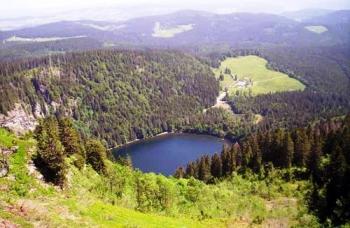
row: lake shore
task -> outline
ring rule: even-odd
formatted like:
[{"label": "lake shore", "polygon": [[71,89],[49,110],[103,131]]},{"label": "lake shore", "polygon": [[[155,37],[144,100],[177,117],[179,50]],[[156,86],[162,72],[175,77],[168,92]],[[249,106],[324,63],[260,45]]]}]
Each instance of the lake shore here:
[{"label": "lake shore", "polygon": [[[108,148],[108,150],[112,150],[116,149],[132,144],[137,143],[137,142],[145,140],[150,139],[157,137],[164,136],[170,134],[176,134],[177,132],[164,132],[157,134],[153,136],[144,138],[142,139],[136,139],[131,141],[127,141],[127,142],[121,145],[116,146],[111,148]],[[182,133],[180,132],[178,132],[178,133]]]},{"label": "lake shore", "polygon": [[162,137],[170,135],[192,134],[195,135],[205,135],[215,137],[225,141],[226,144],[233,144],[237,141],[239,137],[233,140],[229,138],[225,137],[219,137],[219,136],[207,133],[201,133],[189,131],[175,131],[171,132],[163,132],[150,137],[148,137],[141,139],[137,139],[130,141],[126,142],[125,144],[119,145],[115,147],[110,148],[107,150],[113,150],[123,148],[123,147],[133,145],[133,144],[142,142],[146,140],[156,139]]}]

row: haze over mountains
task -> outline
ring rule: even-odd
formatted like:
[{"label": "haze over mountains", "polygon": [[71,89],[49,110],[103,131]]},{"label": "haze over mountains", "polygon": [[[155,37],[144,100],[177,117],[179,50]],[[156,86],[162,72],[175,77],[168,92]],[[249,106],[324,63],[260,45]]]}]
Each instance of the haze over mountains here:
[{"label": "haze over mountains", "polygon": [[[9,46],[24,45],[30,43],[44,43],[50,46],[57,46],[60,42],[75,43],[82,39],[91,43],[85,47],[127,46],[152,47],[181,47],[203,45],[224,45],[246,47],[268,45],[320,45],[324,46],[333,45],[340,45],[348,43],[350,39],[350,10],[333,11],[325,10],[307,10],[277,15],[262,13],[244,13],[216,14],[207,12],[187,10],[164,15],[141,17],[119,22],[95,21],[90,20],[70,21],[62,21],[15,30],[0,32],[1,48],[6,50]],[[62,51],[70,50],[66,44]],[[78,50],[83,49],[79,46]]]}]

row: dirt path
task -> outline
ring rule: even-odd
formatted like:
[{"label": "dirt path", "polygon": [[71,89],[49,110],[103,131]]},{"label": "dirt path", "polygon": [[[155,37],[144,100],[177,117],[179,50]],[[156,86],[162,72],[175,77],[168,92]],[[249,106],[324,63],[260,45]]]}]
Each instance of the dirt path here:
[{"label": "dirt path", "polygon": [[[222,100],[227,96],[227,93],[225,92],[220,92],[220,93],[216,100],[216,104],[209,108],[222,108],[233,114],[234,114],[229,104],[225,101]],[[205,113],[207,110],[208,109],[204,109],[203,112]]]}]

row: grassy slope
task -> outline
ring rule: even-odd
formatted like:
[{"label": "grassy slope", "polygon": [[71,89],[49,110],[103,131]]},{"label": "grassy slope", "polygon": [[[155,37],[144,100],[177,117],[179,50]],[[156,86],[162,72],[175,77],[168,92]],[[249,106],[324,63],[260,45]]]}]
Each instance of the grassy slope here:
[{"label": "grassy slope", "polygon": [[[266,60],[260,57],[256,56],[243,56],[245,57],[228,58],[222,62],[220,67],[217,69],[213,69],[215,76],[219,78],[220,72],[224,72],[226,68],[230,69],[232,74],[237,76],[239,80],[250,79],[254,82],[251,88],[253,95],[264,94],[272,92],[288,91],[297,90],[302,90],[306,87],[302,83],[295,79],[289,77],[288,75],[268,69],[266,68],[267,62]],[[233,94],[238,88],[234,86],[236,82],[230,75],[224,73],[224,79],[221,83],[221,88],[228,88],[229,93]],[[247,91],[249,89],[239,89]]]},{"label": "grassy slope", "polygon": [[[11,166],[9,177],[0,179],[0,223],[2,219],[26,227],[39,226],[62,227],[75,227],[79,226],[88,227],[219,227],[232,226],[236,227],[280,225],[284,226],[289,225],[309,226],[314,223],[314,218],[307,214],[302,198],[304,193],[308,186],[306,182],[287,183],[276,177],[269,187],[265,182],[253,176],[246,179],[236,175],[215,185],[206,185],[196,180],[175,179],[153,174],[144,174],[119,165],[109,163],[122,183],[121,187],[109,191],[108,180],[95,173],[92,169],[88,167],[81,171],[70,165],[69,180],[69,188],[63,191],[45,183],[33,176],[38,174],[29,175],[27,166],[29,157],[35,142],[31,139],[19,139],[0,128],[0,146],[7,147],[14,145],[19,145],[19,151],[10,157]],[[153,210],[143,213],[135,210],[137,204],[135,198],[135,181],[137,177],[153,184],[162,182],[169,186],[171,205],[165,211]],[[116,191],[120,191],[121,195],[117,196]],[[69,158],[66,163],[72,163]],[[113,187],[117,185],[121,183],[114,183]]]}]

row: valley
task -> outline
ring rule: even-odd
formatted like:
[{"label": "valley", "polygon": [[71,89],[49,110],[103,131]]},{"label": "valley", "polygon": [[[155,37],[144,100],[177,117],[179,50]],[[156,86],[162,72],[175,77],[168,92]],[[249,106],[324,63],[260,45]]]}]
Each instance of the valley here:
[{"label": "valley", "polygon": [[[25,227],[268,227],[276,228],[299,227],[332,227],[347,228],[350,224],[350,28],[350,11],[346,9],[333,9],[337,3],[332,3],[332,9],[304,9],[286,12],[275,2],[263,0],[265,7],[275,5],[275,9],[239,11],[226,1],[222,10],[202,1],[197,3],[194,10],[169,8],[161,14],[151,13],[160,10],[152,5],[130,2],[130,6],[136,3],[137,16],[121,21],[99,21],[82,13],[73,19],[53,16],[52,24],[33,20],[31,27],[18,25],[17,29],[0,31],[0,227],[10,228]],[[8,28],[7,21],[31,23],[22,18],[0,20],[0,26]],[[112,6],[103,18],[111,18],[115,13]],[[97,7],[93,9],[97,15],[103,11]],[[224,3],[220,0],[215,2],[215,6]],[[164,1],[159,7],[168,6]],[[206,4],[208,11],[201,11]],[[60,0],[58,5],[68,0]]]}]

